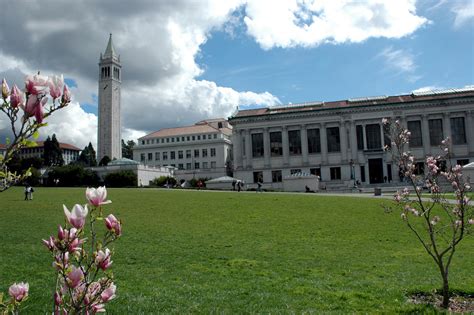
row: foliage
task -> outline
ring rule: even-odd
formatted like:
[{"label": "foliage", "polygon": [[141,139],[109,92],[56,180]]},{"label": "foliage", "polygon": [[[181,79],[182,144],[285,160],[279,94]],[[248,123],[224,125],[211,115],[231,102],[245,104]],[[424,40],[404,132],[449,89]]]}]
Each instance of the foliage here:
[{"label": "foliage", "polygon": [[55,167],[49,171],[48,176],[48,186],[61,186],[65,187],[84,186],[97,186],[100,180],[97,174],[93,171],[85,168],[80,165],[65,165],[67,166]]},{"label": "foliage", "polygon": [[108,187],[136,187],[137,185],[137,175],[132,171],[128,170],[125,170],[121,171],[107,174],[104,179],[105,185]]},{"label": "foliage", "polygon": [[105,156],[100,160],[99,165],[100,166],[107,166],[110,161],[111,161],[110,157],[108,157],[107,155]]},{"label": "foliage", "polygon": [[[117,299],[107,307],[108,314],[208,314],[212,313],[295,314],[432,314],[437,313],[430,306],[407,303],[407,295],[416,291],[431,291],[438,282],[437,270],[429,257],[418,252],[420,246],[409,233],[403,231],[399,215],[388,215],[380,210],[381,198],[330,197],[324,194],[293,194],[271,193],[265,194],[184,190],[107,188],[108,196],[113,202],[109,209],[127,225],[123,237],[115,245],[113,268],[117,287]],[[28,302],[28,314],[52,313],[50,287],[54,273],[49,257],[38,244],[38,240],[45,237],[53,224],[64,224],[64,218],[55,205],[58,201],[70,206],[85,196],[83,188],[41,188],[32,203],[22,202],[22,187],[14,187],[0,197],[0,291],[8,291],[7,284],[28,279],[31,298]],[[473,261],[471,250],[474,245],[474,238],[467,238],[460,245],[451,274],[452,289],[474,293]]]},{"label": "foliage", "polygon": [[170,187],[174,187],[175,186],[177,182],[175,178],[174,177],[166,176],[160,176],[159,178],[155,178],[150,184],[153,186],[159,187],[163,187],[168,184]]},{"label": "foliage", "polygon": [[44,140],[44,158],[43,156],[45,166],[60,166],[64,165],[64,160],[62,155],[62,151],[58,142],[55,134],[53,134],[52,139],[48,136],[45,142]]},{"label": "foliage", "polygon": [[91,143],[90,141],[88,145],[81,152],[77,161],[77,163],[87,167],[92,167],[97,166],[96,155],[96,153]]},{"label": "foliage", "polygon": [[122,138],[121,142],[122,148],[122,157],[130,159],[133,159],[133,149],[136,144],[135,143],[133,140],[128,140],[126,143]]},{"label": "foliage", "polygon": [[[63,204],[67,223],[64,227],[60,225],[58,229],[57,237],[51,235],[48,240],[42,241],[52,254],[53,266],[56,270],[56,285],[54,291],[54,313],[83,314],[105,312],[105,304],[115,297],[116,286],[113,282],[113,275],[110,270],[112,263],[112,251],[107,247],[122,235],[122,223],[111,213],[104,219],[102,206],[112,202],[106,199],[108,194],[104,186],[97,189],[93,188],[86,188],[86,194],[89,204],[83,206],[76,204],[71,211]],[[105,222],[103,237],[99,237],[97,224]],[[89,231],[84,231],[88,220]]]},{"label": "foliage", "polygon": [[[36,143],[29,138],[37,139],[39,136],[39,130],[47,124],[42,122],[56,111],[63,108],[69,104],[71,100],[71,94],[67,85],[65,84],[62,76],[58,76],[44,77],[39,74],[26,77],[25,84],[25,92],[22,91],[14,84],[11,91],[6,80],[2,79],[0,110],[7,116],[13,136],[13,140],[7,139],[7,143],[6,153],[0,156],[0,191],[4,191],[16,183],[23,180],[31,174],[28,170],[22,173],[13,172],[7,168],[7,164],[17,152],[23,148],[36,146]],[[47,103],[50,96],[53,103]]]},{"label": "foliage", "polygon": [[201,187],[205,187],[205,182],[209,180],[209,178],[194,178],[189,181],[189,182],[192,188],[193,186],[194,188],[198,187],[198,183],[200,182],[204,185]]},{"label": "foliage", "polygon": [[[449,280],[449,271],[455,253],[460,243],[465,237],[473,232],[474,214],[468,194],[471,188],[468,180],[462,175],[462,167],[458,165],[450,165],[451,160],[449,139],[442,141],[441,151],[443,155],[439,156],[427,156],[425,163],[426,176],[415,176],[416,169],[415,158],[407,148],[411,133],[397,120],[393,122],[384,118],[383,123],[386,127],[391,143],[386,148],[393,153],[393,157],[411,187],[412,191],[407,188],[395,194],[394,200],[401,212],[401,217],[408,227],[412,231],[427,253],[433,260],[438,268],[442,279],[442,291],[443,299],[442,306],[448,309],[450,301]],[[442,182],[447,182],[455,191],[455,203],[451,203],[444,197],[442,189]],[[430,189],[430,201],[425,203],[422,199],[423,185]],[[445,164],[445,170],[441,169],[441,164]]]}]

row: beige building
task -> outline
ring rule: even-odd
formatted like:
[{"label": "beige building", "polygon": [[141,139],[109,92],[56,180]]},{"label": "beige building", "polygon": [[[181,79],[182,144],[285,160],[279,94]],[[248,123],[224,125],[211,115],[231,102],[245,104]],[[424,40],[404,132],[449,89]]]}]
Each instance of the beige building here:
[{"label": "beige building", "polygon": [[352,187],[356,181],[368,185],[402,181],[398,168],[393,163],[389,153],[384,152],[383,147],[387,143],[381,121],[383,117],[398,118],[411,132],[410,150],[415,154],[418,165],[418,172],[422,173],[424,156],[439,154],[439,146],[443,138],[448,137],[452,139],[453,156],[451,162],[464,165],[474,160],[474,88],[464,88],[423,92],[401,95],[358,98],[329,102],[318,102],[238,111],[229,121],[233,127],[234,177],[242,179],[249,183],[256,183],[259,178],[263,178],[264,183],[276,189],[282,189],[282,177],[301,172],[321,176],[320,188],[337,189]]},{"label": "beige building", "polygon": [[214,178],[226,175],[232,170],[232,146],[231,142],[232,128],[225,119],[211,119],[202,121],[190,126],[162,129],[138,139],[138,143],[133,150],[133,154],[134,160],[148,166],[161,167],[167,166],[175,169],[174,175],[178,180],[183,179],[188,180],[194,178]]},{"label": "beige building", "polygon": [[[79,156],[81,149],[69,144],[59,142],[59,146],[61,150],[63,159],[64,161],[64,165],[67,165],[77,160]],[[38,141],[37,146],[33,147],[23,148],[19,151],[19,155],[20,159],[31,158],[35,157],[42,158],[44,157],[44,141]]]}]

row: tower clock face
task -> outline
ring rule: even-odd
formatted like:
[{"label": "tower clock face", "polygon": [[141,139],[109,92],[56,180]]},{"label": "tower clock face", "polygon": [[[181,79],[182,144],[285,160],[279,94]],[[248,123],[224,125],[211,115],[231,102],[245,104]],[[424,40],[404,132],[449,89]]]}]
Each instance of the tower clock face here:
[{"label": "tower clock face", "polygon": [[108,86],[108,84],[104,84],[106,85],[102,88],[105,90]]}]

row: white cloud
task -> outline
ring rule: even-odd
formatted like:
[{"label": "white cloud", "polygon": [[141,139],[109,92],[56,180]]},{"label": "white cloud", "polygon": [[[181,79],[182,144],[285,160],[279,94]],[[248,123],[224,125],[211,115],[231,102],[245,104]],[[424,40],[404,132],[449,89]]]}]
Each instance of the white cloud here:
[{"label": "white cloud", "polygon": [[[455,15],[454,26],[455,28],[459,28],[465,24],[467,23],[471,23],[474,18],[474,0],[469,0],[465,1],[456,1],[451,10]],[[472,23],[471,26],[472,28]]]},{"label": "white cloud", "polygon": [[428,21],[427,19],[416,15],[415,0],[403,0],[393,1],[371,0],[364,1],[352,0],[344,1],[322,0],[302,0],[274,1],[252,0],[247,2],[245,22],[249,32],[264,49],[275,47],[314,46],[327,42],[337,43],[354,42],[360,42],[372,37],[398,38],[409,35]]},{"label": "white cloud", "polygon": [[383,58],[386,66],[386,70],[393,72],[394,75],[401,75],[405,76],[406,80],[410,82],[415,82],[422,77],[416,73],[417,66],[415,62],[415,56],[410,52],[406,50],[400,49],[395,49],[392,47],[386,47],[383,51],[379,53],[377,57]]},{"label": "white cloud", "polygon": [[427,92],[436,90],[440,90],[444,89],[443,87],[433,86],[425,86],[416,89],[412,91],[412,93],[416,93]]}]

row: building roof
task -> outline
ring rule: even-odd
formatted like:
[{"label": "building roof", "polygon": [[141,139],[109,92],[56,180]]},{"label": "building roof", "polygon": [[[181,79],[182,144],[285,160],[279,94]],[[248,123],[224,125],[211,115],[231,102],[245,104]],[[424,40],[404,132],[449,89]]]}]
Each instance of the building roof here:
[{"label": "building roof", "polygon": [[132,160],[131,160],[127,158],[121,158],[119,159],[113,160],[108,163],[108,166],[121,165],[136,165],[140,164],[139,162]]},{"label": "building roof", "polygon": [[340,109],[362,107],[377,105],[384,105],[419,102],[467,97],[474,97],[474,86],[459,89],[452,89],[416,92],[411,94],[390,96],[378,96],[355,98],[344,100],[325,102],[312,102],[271,107],[245,110],[240,110],[232,117],[229,120],[245,117],[257,116],[273,114],[278,114],[318,110]]},{"label": "building roof", "polygon": [[104,54],[103,57],[104,59],[108,58],[112,58],[117,56],[114,48],[112,38],[112,34],[110,34],[109,40]]},{"label": "building roof", "polygon": [[139,138],[139,140],[161,137],[181,136],[197,134],[210,133],[221,132],[226,135],[232,135],[232,130],[226,127],[218,129],[211,126],[205,123],[212,120],[207,120],[205,121],[200,121],[194,125],[181,127],[169,128],[165,128],[149,134],[143,137]]},{"label": "building roof", "polygon": [[[61,149],[67,149],[76,151],[80,151],[82,150],[78,148],[73,145],[65,143],[58,142]],[[35,147],[44,147],[44,141],[37,141],[37,146]]]}]

